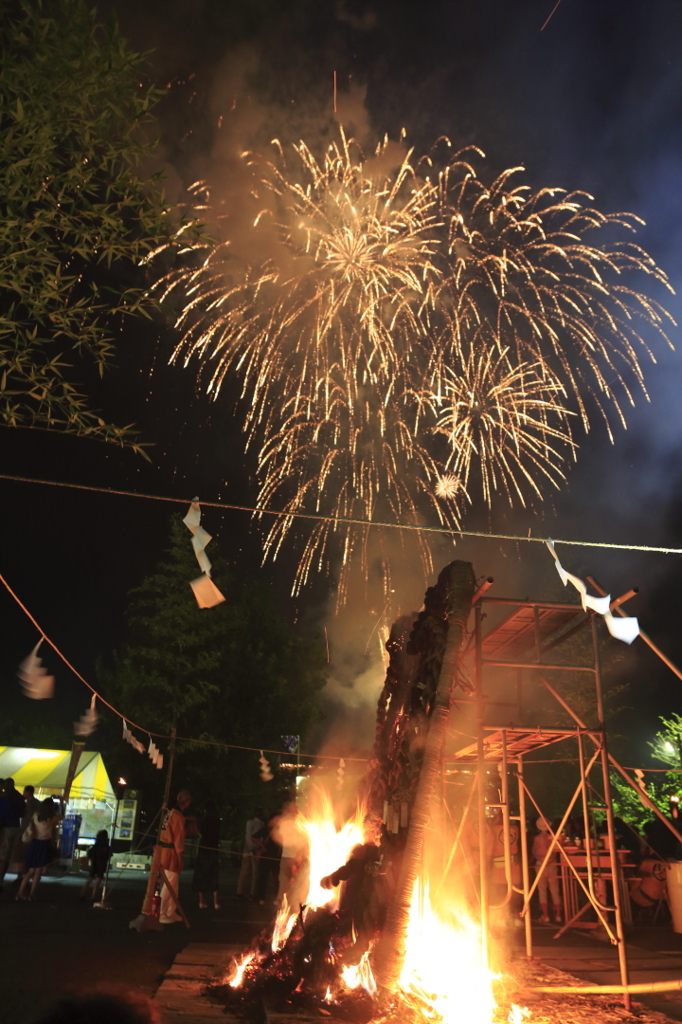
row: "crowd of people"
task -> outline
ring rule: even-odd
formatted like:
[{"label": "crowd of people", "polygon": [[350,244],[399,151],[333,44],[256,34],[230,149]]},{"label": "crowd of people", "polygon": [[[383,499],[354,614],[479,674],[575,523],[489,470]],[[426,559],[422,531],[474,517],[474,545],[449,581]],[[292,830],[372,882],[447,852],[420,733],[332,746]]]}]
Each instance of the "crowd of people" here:
[{"label": "crowd of people", "polygon": [[16,899],[20,901],[33,900],[40,880],[47,866],[57,855],[54,836],[58,822],[64,817],[61,809],[50,796],[40,802],[34,796],[35,788],[28,784],[20,794],[11,778],[0,780],[0,889],[3,885],[8,869],[16,874],[15,884],[19,886]]},{"label": "crowd of people", "polygon": [[[308,839],[294,800],[267,814],[257,806],[245,827],[237,892],[238,899],[296,907],[305,900],[309,879]],[[216,801],[207,800],[200,813],[194,813],[190,791],[182,789],[163,819],[159,840],[164,881],[160,893],[160,922],[168,925],[185,920],[179,903],[179,884],[187,838],[198,839],[192,884],[200,909],[220,908],[219,894],[221,821]],[[8,870],[16,874],[17,901],[33,900],[46,867],[58,857],[54,833],[63,816],[63,808],[51,798],[36,800],[34,786],[27,785],[19,793],[12,779],[0,780],[0,890]],[[659,903],[665,888],[666,860],[682,858],[682,846],[664,822],[656,818],[645,825],[642,834],[620,818],[614,820],[619,847],[627,851],[628,862],[639,870],[630,881],[630,897],[639,915]],[[556,847],[550,852],[552,836],[561,823],[538,818],[527,840],[536,874],[541,923],[562,923],[563,911],[559,871],[560,855]],[[494,900],[500,897],[507,884],[504,830],[499,808],[487,822],[486,851]],[[112,854],[108,832],[102,829],[88,850],[89,874],[80,891],[81,899],[96,900]],[[560,844],[579,847],[596,839],[586,835],[583,820],[572,816],[565,825]],[[478,864],[478,834],[473,820],[462,832],[461,855],[473,864]],[[508,829],[513,885],[520,885],[519,829],[513,821]],[[680,823],[673,808],[671,822],[676,828]],[[347,880],[341,871],[339,881]]]}]

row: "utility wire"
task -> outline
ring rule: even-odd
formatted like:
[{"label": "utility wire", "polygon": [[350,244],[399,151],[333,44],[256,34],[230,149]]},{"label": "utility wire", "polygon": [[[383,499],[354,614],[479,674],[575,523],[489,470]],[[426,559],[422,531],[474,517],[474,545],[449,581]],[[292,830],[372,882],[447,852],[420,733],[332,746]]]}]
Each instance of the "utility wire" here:
[{"label": "utility wire", "polygon": [[[261,516],[269,515],[287,518],[297,518],[351,525],[357,525],[432,533],[454,537],[468,537],[545,544],[549,542],[571,546],[628,551],[682,555],[682,548],[625,543],[563,539],[536,536],[532,536],[529,528],[527,536],[512,534],[487,532],[381,521],[290,511],[281,511],[255,506],[247,506],[201,500],[201,506],[227,510],[242,511]],[[193,499],[162,496],[66,482],[44,480],[0,473],[0,479],[113,495],[146,499],[184,505],[191,503]]]}]

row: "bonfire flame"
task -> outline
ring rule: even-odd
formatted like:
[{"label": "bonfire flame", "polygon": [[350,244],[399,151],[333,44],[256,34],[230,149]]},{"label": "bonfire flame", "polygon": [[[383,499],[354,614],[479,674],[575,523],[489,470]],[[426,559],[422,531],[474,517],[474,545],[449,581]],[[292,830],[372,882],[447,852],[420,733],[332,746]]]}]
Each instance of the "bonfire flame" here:
[{"label": "bonfire flame", "polygon": [[438,914],[432,905],[428,885],[418,883],[414,890],[406,943],[406,954],[400,981],[400,990],[409,1002],[418,1001],[428,1012],[429,1019],[442,1019],[445,1024],[459,1024],[463,1019],[469,1024],[489,1024],[494,1018],[495,1005],[492,988],[493,975],[481,962],[480,928],[462,912],[457,913],[451,910],[445,918],[442,908]]},{"label": "bonfire flame", "polygon": [[[380,994],[371,968],[371,948],[364,953],[357,964],[343,964],[341,955],[330,939],[323,972],[316,980],[314,973],[291,976],[290,999],[306,997],[331,1010],[352,1000],[376,1010],[373,1019],[426,1021],[447,1024],[491,1024],[499,1020],[493,992],[494,975],[482,962],[480,927],[466,910],[441,893],[437,907],[433,905],[428,884],[421,879],[414,888],[403,967],[397,992],[386,997],[383,1007],[379,1007]],[[303,906],[290,906],[285,895],[269,941],[250,951],[233,967],[225,982],[231,990],[265,991],[258,983],[259,975],[287,976],[296,962],[295,949],[310,922],[321,913],[335,916],[340,904],[340,887],[325,890],[319,881],[334,872],[349,859],[355,846],[364,841],[362,812],[358,809],[347,821],[339,822],[331,798],[318,788],[312,806],[295,815],[295,825],[307,837],[311,879]],[[512,1004],[507,1024],[525,1024],[530,1012]]]}]

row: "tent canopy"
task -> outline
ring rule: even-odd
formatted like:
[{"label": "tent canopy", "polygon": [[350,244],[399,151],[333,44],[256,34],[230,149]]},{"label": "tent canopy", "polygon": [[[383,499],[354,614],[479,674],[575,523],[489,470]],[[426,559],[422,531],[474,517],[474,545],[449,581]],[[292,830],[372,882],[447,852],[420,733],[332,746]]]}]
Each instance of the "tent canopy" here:
[{"label": "tent canopy", "polygon": [[[13,778],[17,789],[21,790],[27,784],[55,793],[63,792],[72,751],[0,746],[0,778]],[[71,798],[91,799],[115,803],[116,797],[100,753],[92,751],[82,751],[71,788]]]}]

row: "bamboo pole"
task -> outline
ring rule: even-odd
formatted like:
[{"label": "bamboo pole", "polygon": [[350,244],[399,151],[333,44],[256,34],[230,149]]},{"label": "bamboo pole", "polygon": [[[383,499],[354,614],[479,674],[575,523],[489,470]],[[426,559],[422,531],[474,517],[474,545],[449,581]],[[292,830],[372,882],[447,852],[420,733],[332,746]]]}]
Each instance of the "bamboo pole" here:
[{"label": "bamboo pole", "polygon": [[608,985],[570,986],[554,987],[550,986],[540,987],[524,987],[521,991],[531,993],[587,995],[632,994],[640,994],[675,991],[682,989],[682,978],[668,981]]},{"label": "bamboo pole", "polygon": [[373,954],[373,969],[379,985],[385,989],[393,990],[397,989],[405,954],[405,941],[414,886],[421,866],[425,833],[430,819],[432,803],[441,769],[442,750],[450,711],[450,690],[455,683],[460,649],[476,586],[472,563],[455,560],[440,575],[448,574],[447,613],[448,630],[434,703],[427,734],[423,760],[413,807],[410,817],[406,844],[396,890],[388,910],[386,925]]}]

